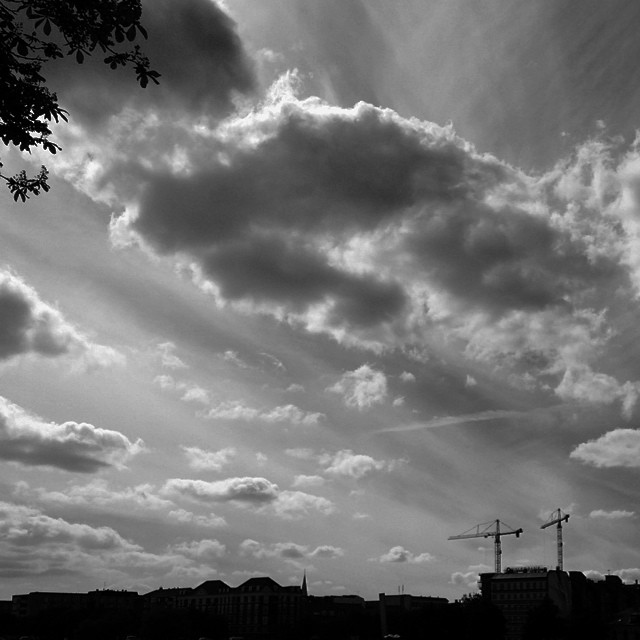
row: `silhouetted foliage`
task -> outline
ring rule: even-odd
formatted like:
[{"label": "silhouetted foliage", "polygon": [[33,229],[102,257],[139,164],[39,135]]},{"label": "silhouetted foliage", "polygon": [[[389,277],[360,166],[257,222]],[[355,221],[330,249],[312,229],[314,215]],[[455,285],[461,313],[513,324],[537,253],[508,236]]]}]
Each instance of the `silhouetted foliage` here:
[{"label": "silhouetted foliage", "polygon": [[[30,152],[35,146],[53,154],[60,150],[60,146],[50,140],[50,122],[67,121],[67,112],[59,105],[57,95],[47,87],[41,68],[45,62],[71,55],[79,65],[97,50],[105,55],[103,62],[112,69],[131,66],[141,87],[146,87],[150,81],[158,83],[159,74],[150,68],[150,62],[138,46],[128,46],[141,34],[145,39],[148,35],[141,23],[141,0],[0,0],[0,139],[6,145]],[[30,178],[24,170],[10,177],[0,172],[15,200],[25,201],[30,195],[49,190],[47,169],[43,166],[38,174]]]}]

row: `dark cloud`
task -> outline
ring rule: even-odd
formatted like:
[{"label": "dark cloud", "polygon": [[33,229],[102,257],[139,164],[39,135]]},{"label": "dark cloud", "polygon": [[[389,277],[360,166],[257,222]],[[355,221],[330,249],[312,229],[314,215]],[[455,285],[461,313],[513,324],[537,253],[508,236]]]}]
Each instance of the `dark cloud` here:
[{"label": "dark cloud", "polygon": [[[220,300],[300,324],[313,331],[324,331],[342,341],[378,349],[423,342],[433,327],[462,344],[466,355],[491,361],[519,376],[533,356],[538,364],[535,373],[547,388],[555,375],[555,392],[563,398],[582,397],[600,380],[591,368],[610,333],[603,314],[617,291],[633,291],[632,228],[625,229],[624,212],[614,209],[629,181],[628,170],[607,160],[604,145],[585,146],[572,161],[543,176],[529,176],[487,154],[481,154],[449,128],[402,117],[395,112],[360,103],[350,109],[333,107],[316,98],[298,100],[283,80],[258,109],[229,120],[203,137],[195,132],[185,160],[178,168],[138,169],[142,194],[111,227],[115,241],[136,241],[157,253],[190,263],[196,280]],[[611,377],[600,399],[623,400],[627,415],[635,402],[635,384],[623,385]]]},{"label": "dark cloud", "polygon": [[[212,148],[206,167],[188,176],[160,175],[149,180],[134,227],[161,252],[200,249],[245,234],[249,228],[339,234],[372,229],[399,216],[405,209],[424,202],[449,202],[484,191],[508,175],[508,169],[491,158],[473,157],[451,131],[400,118],[394,113],[361,103],[351,110],[323,108],[313,102],[303,103],[289,102],[266,112],[267,122],[256,116],[254,131],[248,118],[247,129],[218,150]],[[257,143],[248,145],[241,137],[243,133],[250,139],[259,136]]]},{"label": "dark cloud", "polygon": [[414,221],[413,233],[407,234],[405,249],[413,255],[431,280],[444,287],[446,291],[468,304],[502,314],[508,310],[535,310],[554,305],[569,307],[568,299],[574,291],[605,277],[612,277],[619,270],[612,260],[602,258],[594,263],[581,246],[560,229],[554,229],[545,217],[532,215],[516,206],[491,207],[479,202],[464,201],[451,208],[442,207],[425,212]]},{"label": "dark cloud", "polygon": [[132,442],[120,432],[102,429],[86,423],[67,422],[63,424],[47,423],[23,410],[0,396],[0,459],[19,463],[26,466],[44,466],[77,473],[94,473],[105,467],[119,465],[143,449],[142,440]]},{"label": "dark cloud", "polygon": [[144,89],[138,88],[132,69],[110,70],[102,61],[103,56],[97,53],[82,65],[77,65],[74,59],[68,58],[48,64],[45,70],[46,78],[58,92],[62,102],[72,115],[87,124],[100,124],[112,115],[119,113],[125,106],[168,108],[175,107],[193,114],[220,114],[230,110],[235,93],[249,93],[255,85],[252,64],[245,51],[233,21],[217,4],[210,0],[144,0],[142,21],[149,34],[148,40],[141,40],[140,45],[162,77],[160,86],[151,85]]},{"label": "dark cloud", "polygon": [[160,253],[185,253],[196,256],[205,275],[216,283],[223,298],[281,305],[298,314],[313,305],[331,300],[327,321],[332,326],[368,327],[391,321],[404,313],[409,295],[400,283],[370,271],[356,273],[327,259],[327,244],[340,247],[356,235],[394,227],[403,241],[397,248],[415,272],[461,301],[494,313],[520,309],[531,310],[567,304],[566,297],[584,281],[613,273],[613,263],[601,259],[595,264],[580,245],[542,216],[529,213],[518,200],[487,204],[487,197],[504,186],[523,193],[524,180],[516,171],[488,156],[479,155],[449,130],[400,117],[388,111],[361,104],[350,110],[334,109],[310,101],[286,103],[257,116],[255,129],[244,123],[255,141],[251,144],[231,135],[216,157],[208,159],[208,166],[190,175],[163,175],[149,179],[137,217],[130,226]]},{"label": "dark cloud", "polygon": [[130,227],[162,254],[185,253],[196,257],[205,275],[216,283],[223,298],[281,305],[296,313],[306,312],[313,304],[328,303],[327,321],[334,326],[370,327],[391,321],[403,312],[408,297],[398,282],[367,270],[358,272],[330,262],[320,239],[337,245],[357,233],[371,232],[402,217],[403,212],[424,202],[445,203],[472,196],[498,181],[508,170],[490,158],[481,161],[473,160],[467,150],[449,130],[425,127],[364,103],[349,111],[291,102],[273,110],[266,126],[256,117],[257,131],[246,131],[245,140],[256,134],[261,139],[247,147],[243,139],[231,137],[216,157],[206,159],[207,167],[188,175],[160,175],[149,178],[137,216]]},{"label": "dark cloud", "polygon": [[24,354],[33,353],[43,356],[52,357],[68,354],[82,358],[86,366],[102,366],[121,361],[123,357],[112,349],[91,343],[78,330],[65,320],[59,311],[41,300],[36,291],[13,273],[0,269],[0,361]]},{"label": "dark cloud", "polygon": [[35,292],[22,281],[11,273],[0,271],[0,359],[6,359],[22,353],[34,352],[47,356],[59,355],[67,352],[74,337],[73,329],[64,324],[59,314],[53,309],[41,303]]}]

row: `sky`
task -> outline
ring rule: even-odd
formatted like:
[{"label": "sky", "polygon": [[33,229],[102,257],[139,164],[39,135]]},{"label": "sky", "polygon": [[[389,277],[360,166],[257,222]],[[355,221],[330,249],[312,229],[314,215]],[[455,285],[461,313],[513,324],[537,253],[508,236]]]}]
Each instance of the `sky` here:
[{"label": "sky", "polygon": [[[0,600],[31,591],[86,591],[100,587],[145,591],[221,579],[234,587],[253,575],[269,575],[281,584],[300,584],[304,572],[313,595],[407,593],[457,598],[476,589],[477,574],[494,568],[493,539],[447,540],[495,519],[524,533],[503,538],[503,566],[556,565],[555,528],[540,529],[556,508],[572,515],[564,530],[565,569],[639,580],[640,418],[640,141],[640,84],[638,76],[640,5],[634,0],[535,2],[452,0],[144,0],[142,21],[150,34],[144,49],[161,75],[161,85],[140,89],[126,70],[111,71],[98,61],[50,63],[44,73],[71,117],[53,132],[63,152],[28,159],[50,169],[52,190],[21,205],[0,190]],[[13,150],[1,150],[7,169],[22,161]]]}]

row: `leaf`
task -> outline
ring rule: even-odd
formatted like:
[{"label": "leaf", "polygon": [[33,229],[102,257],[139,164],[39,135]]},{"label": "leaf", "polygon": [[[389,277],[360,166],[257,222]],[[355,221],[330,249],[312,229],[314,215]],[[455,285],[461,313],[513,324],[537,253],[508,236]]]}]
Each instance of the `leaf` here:
[{"label": "leaf", "polygon": [[136,28],[134,23],[127,31],[126,34],[128,40],[131,41],[135,40],[136,34]]},{"label": "leaf", "polygon": [[22,56],[27,56],[29,52],[28,46],[26,44],[22,39],[18,39],[17,42],[17,46],[16,44],[18,54]]},{"label": "leaf", "polygon": [[50,35],[52,29],[51,28],[51,24],[49,20],[47,20],[44,25],[43,30],[46,36]]},{"label": "leaf", "polygon": [[142,25],[138,24],[137,27],[139,31],[143,36],[146,39],[148,39],[148,34],[146,30]]},{"label": "leaf", "polygon": [[76,52],[76,59],[77,63],[82,64],[84,60],[84,55],[83,53],[79,48]]}]

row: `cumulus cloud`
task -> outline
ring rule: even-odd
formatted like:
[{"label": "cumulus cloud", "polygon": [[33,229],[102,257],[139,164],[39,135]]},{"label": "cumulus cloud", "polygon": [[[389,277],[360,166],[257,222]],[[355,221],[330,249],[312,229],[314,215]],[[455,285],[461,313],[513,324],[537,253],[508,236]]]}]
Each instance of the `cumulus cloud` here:
[{"label": "cumulus cloud", "polygon": [[273,507],[276,514],[283,518],[292,520],[302,518],[309,515],[314,511],[324,515],[328,515],[334,512],[336,508],[333,502],[323,497],[310,494],[300,491],[285,490],[279,493],[277,500],[273,503]]},{"label": "cumulus cloud", "polygon": [[168,518],[181,524],[191,524],[205,528],[217,528],[227,526],[227,522],[223,517],[210,513],[206,515],[198,514],[182,509],[174,509],[167,513]]},{"label": "cumulus cloud", "polygon": [[416,378],[414,374],[409,372],[403,371],[400,375],[401,382],[402,381],[407,383],[411,382],[415,382]]},{"label": "cumulus cloud", "polygon": [[202,562],[208,562],[217,560],[226,554],[226,549],[225,545],[214,539],[204,539],[202,540],[178,543],[171,546],[171,550],[184,556]]},{"label": "cumulus cloud", "polygon": [[[620,577],[623,582],[628,583],[633,583],[640,580],[640,568],[627,568],[623,569],[618,569],[611,572],[612,574]],[[591,580],[597,581],[601,581],[605,580],[605,574],[596,570],[586,570],[584,572],[585,576]]]},{"label": "cumulus cloud", "polygon": [[68,322],[58,310],[41,300],[36,291],[15,274],[4,269],[0,269],[0,361],[7,360],[21,355],[32,354],[47,357],[72,356],[79,367],[92,368],[124,363],[124,356],[111,348],[93,343],[75,327]]},{"label": "cumulus cloud", "polygon": [[251,539],[246,539],[239,546],[241,555],[251,556],[257,559],[270,558],[279,558],[291,561],[297,561],[306,558],[319,558],[330,559],[340,557],[344,555],[344,550],[338,547],[327,545],[322,545],[313,549],[306,545],[302,545],[290,542],[267,545]]},{"label": "cumulus cloud", "polygon": [[347,406],[354,407],[361,410],[384,402],[387,396],[387,379],[383,372],[375,370],[370,365],[366,364],[353,371],[347,372],[333,385],[327,388],[328,391],[342,395]]},{"label": "cumulus cloud", "polygon": [[250,422],[255,421],[260,421],[273,424],[278,423],[306,426],[316,425],[325,415],[317,412],[306,412],[292,404],[277,406],[269,410],[262,410],[245,405],[237,401],[231,401],[222,403],[212,408],[204,414],[204,417],[211,419],[238,420]]},{"label": "cumulus cloud", "polygon": [[212,451],[204,450],[198,447],[191,447],[181,446],[187,458],[189,466],[196,470],[209,471],[221,471],[224,466],[228,465],[237,454],[237,450],[233,447],[227,447],[217,451]]},{"label": "cumulus cloud", "polygon": [[320,457],[321,462],[325,464],[325,472],[331,475],[349,477],[356,479],[360,479],[375,471],[388,470],[393,469],[397,461],[392,462],[381,460],[377,460],[368,455],[355,453],[351,450],[342,450],[332,454],[326,454]]},{"label": "cumulus cloud", "polygon": [[182,496],[204,502],[226,502],[230,501],[253,504],[262,504],[275,501],[278,497],[279,491],[277,486],[265,478],[257,477],[235,477],[213,482],[198,480],[177,478],[168,480],[163,487],[163,493],[172,496]]},{"label": "cumulus cloud", "polygon": [[635,511],[619,510],[613,510],[609,511],[598,509],[599,510],[594,510],[589,513],[589,518],[599,518],[611,520],[626,519],[635,517]]},{"label": "cumulus cloud", "polygon": [[52,543],[70,544],[84,550],[110,550],[121,549],[128,550],[139,548],[123,538],[113,529],[109,527],[94,527],[81,523],[72,523],[60,518],[53,518],[35,509],[0,501],[0,535],[4,541],[13,544],[35,546],[39,544]]},{"label": "cumulus cloud", "polygon": [[3,578],[34,577],[45,575],[85,575],[88,579],[99,574],[118,580],[130,580],[132,576],[165,576],[171,579],[179,579],[189,577],[201,579],[204,575],[199,568],[203,564],[208,564],[224,552],[215,539],[179,543],[160,553],[148,553],[139,545],[125,538],[113,528],[105,526],[97,526],[52,517],[37,508],[0,501],[0,550],[3,560],[0,567],[0,574]]},{"label": "cumulus cloud", "polygon": [[430,562],[434,560],[434,556],[426,552],[417,555],[401,546],[394,546],[386,553],[380,556],[377,560],[381,563],[399,563],[420,564]]},{"label": "cumulus cloud", "polygon": [[489,572],[493,569],[487,565],[481,564],[483,565],[475,565],[469,566],[467,572],[454,572],[451,576],[451,584],[463,586],[466,588],[478,588],[481,573]]},{"label": "cumulus cloud", "polygon": [[183,497],[202,503],[221,503],[228,502],[252,507],[259,511],[267,510],[282,519],[293,520],[304,518],[315,512],[324,515],[329,515],[335,511],[335,505],[326,498],[295,490],[280,490],[277,485],[264,478],[256,477],[245,477],[241,478],[233,478],[212,482],[190,479],[171,479],[167,481],[161,491],[163,495],[174,497]]},{"label": "cumulus cloud", "polygon": [[85,423],[67,422],[60,424],[45,421],[0,396],[0,459],[16,462],[26,466],[46,466],[81,473],[92,473],[109,466],[121,467],[133,456],[144,450],[144,443],[140,439],[133,441],[118,431],[104,429]]},{"label": "cumulus cloud", "polygon": [[[461,349],[463,356],[488,363],[513,383],[557,394],[561,399],[620,404],[629,417],[637,401],[639,384],[601,371],[602,355],[617,333],[629,329],[608,311],[615,296],[633,301],[640,291],[638,200],[633,187],[640,171],[637,148],[613,161],[611,146],[589,143],[571,159],[543,175],[529,175],[475,149],[452,130],[360,102],[350,109],[331,106],[317,98],[299,99],[281,83],[261,104],[217,125],[199,127],[150,117],[133,125],[123,120],[104,145],[121,153],[82,148],[100,159],[96,171],[64,170],[66,176],[96,198],[117,201],[125,211],[111,223],[115,244],[137,243],[146,250],[189,266],[195,282],[217,302],[247,313],[264,313],[309,331],[326,333],[344,343],[380,351],[399,347],[410,353],[431,341]],[[367,400],[353,398],[354,406],[366,407]]]},{"label": "cumulus cloud", "polygon": [[584,463],[593,465],[597,467],[640,467],[640,430],[620,428],[608,432],[599,438],[580,444],[570,453],[570,457]]},{"label": "cumulus cloud", "polygon": [[194,383],[183,381],[177,381],[172,375],[162,374],[155,377],[153,382],[165,391],[178,391],[182,393],[181,400],[185,402],[195,402],[207,406],[210,402],[210,392]]}]

